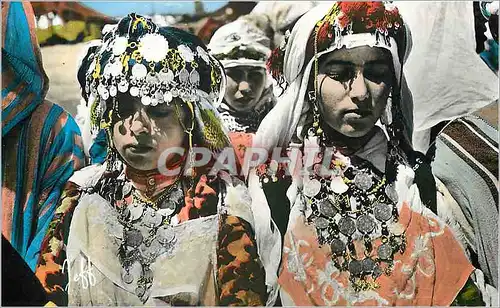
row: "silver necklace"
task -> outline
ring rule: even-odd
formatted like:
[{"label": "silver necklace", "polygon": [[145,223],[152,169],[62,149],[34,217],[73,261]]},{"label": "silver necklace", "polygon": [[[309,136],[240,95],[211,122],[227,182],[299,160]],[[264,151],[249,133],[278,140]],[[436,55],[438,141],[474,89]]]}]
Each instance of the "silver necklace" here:
[{"label": "silver necklace", "polygon": [[174,251],[177,241],[175,232],[171,224],[171,219],[176,212],[180,205],[184,195],[181,185],[177,182],[165,194],[161,196],[157,202],[147,201],[139,195],[137,191],[133,192],[132,203],[122,207],[119,212],[119,221],[123,226],[123,236],[119,251],[119,256],[122,266],[121,277],[124,283],[131,284],[136,280],[137,286],[134,291],[137,296],[144,302],[149,298],[149,290],[153,281],[153,273],[150,266],[160,255],[166,254],[170,254]]},{"label": "silver necklace", "polygon": [[[336,174],[331,177],[320,177],[316,175],[310,175],[305,179],[303,193],[311,207],[312,213],[307,220],[315,226],[320,245],[329,245],[332,254],[331,258],[334,264],[339,270],[348,272],[350,280],[355,291],[374,289],[380,287],[376,281],[381,274],[390,275],[393,268],[394,254],[403,253],[406,246],[405,234],[395,234],[389,231],[388,224],[398,222],[398,211],[396,206],[398,198],[393,184],[388,185],[384,177],[376,174],[374,167],[366,162],[359,168],[352,165],[336,169]],[[358,258],[354,242],[357,238],[363,241],[363,258]],[[340,185],[344,185],[341,194],[335,186],[341,178]],[[381,237],[381,243],[376,245],[372,239],[374,237]]]}]

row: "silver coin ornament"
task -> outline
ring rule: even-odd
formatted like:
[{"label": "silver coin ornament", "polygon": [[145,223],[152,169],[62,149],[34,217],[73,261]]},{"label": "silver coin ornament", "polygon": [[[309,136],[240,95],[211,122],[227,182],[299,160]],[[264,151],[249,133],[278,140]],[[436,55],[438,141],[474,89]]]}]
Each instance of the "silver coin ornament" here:
[{"label": "silver coin ornament", "polygon": [[140,79],[146,77],[147,73],[147,69],[143,64],[137,63],[132,67],[132,74],[136,79]]},{"label": "silver coin ornament", "polygon": [[378,256],[381,260],[390,260],[390,259],[392,256],[392,248],[388,243],[384,243],[379,246],[377,250]]},{"label": "silver coin ornament", "polygon": [[357,228],[361,233],[366,234],[371,233],[375,228],[375,224],[376,226],[374,219],[370,216],[366,214],[359,216],[356,222],[356,226]]},{"label": "silver coin ornament", "polygon": [[130,211],[130,220],[134,221],[142,217],[142,215],[144,212],[144,207],[142,204],[135,202],[128,206],[128,208]]},{"label": "silver coin ornament", "polygon": [[321,201],[320,200],[319,207],[319,212],[324,215],[331,218],[333,217],[337,214],[337,210],[328,198]]},{"label": "silver coin ornament", "polygon": [[314,222],[317,227],[317,228],[322,229],[326,229],[328,227],[329,223],[330,222],[326,219],[322,217],[317,217]]},{"label": "silver coin ornament", "polygon": [[125,242],[127,246],[134,247],[138,247],[142,244],[143,240],[143,236],[141,232],[138,230],[132,229],[125,232]]},{"label": "silver coin ornament", "polygon": [[146,208],[142,221],[142,223],[146,226],[150,228],[152,228],[160,226],[163,221],[163,217],[154,210],[151,208]]},{"label": "silver coin ornament", "polygon": [[373,271],[377,266],[377,264],[374,260],[370,258],[367,258],[362,261],[362,267],[363,271],[368,273]]},{"label": "silver coin ornament", "polygon": [[330,244],[332,254],[337,255],[341,255],[344,253],[346,246],[346,244],[341,240],[337,238],[334,238]]},{"label": "silver coin ornament", "polygon": [[132,204],[128,206],[128,208],[130,211],[130,220],[132,220],[133,221],[138,219],[141,218],[144,212],[144,207],[142,204],[138,203],[132,203]]},{"label": "silver coin ornament", "polygon": [[117,87],[115,85],[111,85],[109,89],[109,94],[112,96],[110,97],[115,97],[117,94]]},{"label": "silver coin ornament", "polygon": [[140,249],[140,250],[143,256],[144,257],[150,260],[153,260],[157,258],[161,253],[162,244],[157,241],[158,240],[154,240],[148,245],[150,246],[142,245]]},{"label": "silver coin ornament", "polygon": [[151,97],[147,96],[142,96],[141,99],[141,103],[146,106],[147,106],[151,105]]},{"label": "silver coin ornament", "polygon": [[174,208],[170,207],[166,207],[158,210],[157,211],[158,214],[164,217],[167,217],[173,214],[175,210]]},{"label": "silver coin ornament", "polygon": [[363,269],[363,267],[361,261],[357,260],[353,260],[349,263],[348,268],[349,272],[354,275],[356,276],[361,274]]},{"label": "silver coin ornament", "polygon": [[317,195],[320,192],[321,188],[321,183],[316,179],[312,179],[304,182],[304,186],[303,191],[304,195],[305,195],[309,197],[313,197]]},{"label": "silver coin ornament", "polygon": [[129,86],[128,82],[124,80],[122,81],[118,84],[118,91],[122,93],[124,93],[128,90]]},{"label": "silver coin ornament", "polygon": [[373,184],[373,180],[372,180],[371,176],[363,172],[359,172],[355,177],[354,180],[355,185],[360,189],[365,191],[371,188]]},{"label": "silver coin ornament", "polygon": [[130,87],[130,88],[129,92],[131,96],[136,97],[139,95],[139,88],[137,87],[134,86]]},{"label": "silver coin ornament", "polygon": [[356,228],[354,220],[350,217],[349,216],[345,216],[340,219],[338,223],[339,229],[340,232],[345,235],[348,236],[352,235],[355,232]]},{"label": "silver coin ornament", "polygon": [[383,203],[378,203],[374,205],[373,209],[374,217],[380,221],[385,222],[391,219],[392,217],[392,210],[391,206],[388,205]]},{"label": "silver coin ornament", "polygon": [[132,274],[127,269],[123,268],[122,267],[121,273],[121,277],[123,281],[127,284],[131,284],[134,280],[134,278]]},{"label": "silver coin ornament", "polygon": [[165,225],[167,226],[164,226],[157,231],[157,238],[160,243],[165,244],[172,242],[175,238],[175,232],[173,228],[169,226]]},{"label": "silver coin ornament", "polygon": [[145,293],[146,290],[145,289],[143,286],[138,286],[134,291],[134,292],[138,297],[142,297]]},{"label": "silver coin ornament", "polygon": [[122,187],[122,193],[124,197],[129,195],[132,190],[132,185],[131,183],[127,181],[127,183],[126,181]]},{"label": "silver coin ornament", "polygon": [[392,202],[397,203],[398,201],[398,195],[395,186],[395,184],[393,183],[386,185],[385,189],[385,193]]}]

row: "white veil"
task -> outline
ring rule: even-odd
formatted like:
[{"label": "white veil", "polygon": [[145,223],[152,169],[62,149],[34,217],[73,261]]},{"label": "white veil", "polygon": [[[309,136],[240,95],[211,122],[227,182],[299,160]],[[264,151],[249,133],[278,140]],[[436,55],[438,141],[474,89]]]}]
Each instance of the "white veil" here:
[{"label": "white veil", "polygon": [[427,149],[429,140],[429,129],[442,121],[451,120],[464,116],[492,103],[498,99],[498,77],[489,68],[475,51],[475,37],[473,7],[473,3],[468,1],[441,1],[437,2],[409,1],[401,1],[396,3],[403,18],[412,31],[413,46],[411,55],[405,65],[404,70],[413,98],[413,119],[414,125],[413,144],[415,149],[425,153]]}]

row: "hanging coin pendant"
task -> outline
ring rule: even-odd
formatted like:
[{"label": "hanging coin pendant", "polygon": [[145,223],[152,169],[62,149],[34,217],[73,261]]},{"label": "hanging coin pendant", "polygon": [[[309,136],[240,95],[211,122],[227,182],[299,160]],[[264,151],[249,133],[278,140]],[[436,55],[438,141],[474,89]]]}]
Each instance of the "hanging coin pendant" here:
[{"label": "hanging coin pendant", "polygon": [[130,210],[128,206],[126,207],[125,207],[121,215],[122,218],[125,219],[129,219],[129,218],[131,214],[130,215]]},{"label": "hanging coin pendant", "polygon": [[138,286],[135,290],[135,294],[140,298],[145,294],[145,288],[142,286]]},{"label": "hanging coin pendant", "polygon": [[160,226],[163,220],[163,219],[161,215],[156,213],[156,211],[150,208],[147,208],[144,214],[143,220],[142,220],[144,225],[150,228],[152,228]]},{"label": "hanging coin pendant", "polygon": [[124,197],[128,196],[132,190],[132,184],[129,182],[125,182],[122,188],[122,193]]},{"label": "hanging coin pendant", "polygon": [[356,228],[355,223],[353,219],[347,216],[346,217],[342,217],[339,221],[338,225],[339,227],[339,231],[343,234],[347,236],[349,236],[353,234],[355,232]]},{"label": "hanging coin pendant", "polygon": [[378,203],[374,206],[373,210],[375,218],[383,222],[390,220],[392,216],[392,210],[390,206],[386,204],[382,203]]},{"label": "hanging coin pendant", "polygon": [[395,188],[395,184],[393,182],[385,187],[385,192],[388,198],[394,202],[395,203],[399,202],[398,201],[398,195]]},{"label": "hanging coin pendant", "polygon": [[326,219],[322,217],[319,217],[315,219],[314,222],[317,228],[322,229],[326,229],[328,227],[329,223],[330,222]]},{"label": "hanging coin pendant", "polygon": [[393,252],[391,246],[387,243],[383,243],[385,244],[380,245],[377,250],[378,256],[380,259],[385,260],[390,260]]},{"label": "hanging coin pendant", "polygon": [[320,213],[328,217],[334,217],[337,213],[337,211],[332,204],[329,199],[325,199],[321,201],[319,205],[319,209]]},{"label": "hanging coin pendant", "polygon": [[336,239],[333,239],[330,245],[331,249],[333,255],[338,256],[343,254],[345,250],[346,246],[344,242],[339,239],[335,238]]},{"label": "hanging coin pendant", "polygon": [[317,179],[313,179],[304,182],[304,186],[303,190],[304,194],[305,195],[312,198],[313,197],[317,195],[320,192],[321,188],[321,184]]},{"label": "hanging coin pendant", "polygon": [[142,204],[137,203],[133,203],[133,204],[128,206],[131,216],[130,216],[132,221],[136,220],[142,217],[144,210],[144,206],[143,208]]},{"label": "hanging coin pendant", "polygon": [[136,247],[140,246],[143,241],[143,237],[140,231],[138,230],[133,229],[131,230],[126,231],[125,235],[125,239],[126,245],[132,247]]},{"label": "hanging coin pendant", "polygon": [[158,215],[160,215],[164,217],[165,217],[169,216],[174,213],[174,209],[168,208],[162,208],[157,211]]},{"label": "hanging coin pendant", "polygon": [[371,273],[375,268],[377,266],[376,262],[372,259],[371,258],[367,258],[362,261],[362,266],[363,272],[367,273]]},{"label": "hanging coin pendant", "polygon": [[148,267],[147,267],[143,269],[142,277],[147,281],[151,281],[153,278],[153,274],[152,270]]},{"label": "hanging coin pendant", "polygon": [[123,268],[122,267],[121,273],[121,277],[123,281],[127,284],[131,284],[132,283],[134,279],[132,275],[131,275],[129,271]]},{"label": "hanging coin pendant", "polygon": [[156,232],[158,236],[157,238],[160,243],[165,244],[172,242],[175,238],[175,232],[172,227],[168,226],[164,226]]},{"label": "hanging coin pendant", "polygon": [[348,266],[348,270],[351,274],[355,276],[359,276],[362,272],[363,268],[362,269],[362,264],[360,261],[356,260],[352,260],[349,264]]},{"label": "hanging coin pendant", "polygon": [[365,191],[369,189],[370,189],[373,184],[373,180],[372,180],[371,176],[363,172],[360,172],[355,176],[354,181],[355,185],[360,189]]},{"label": "hanging coin pendant", "polygon": [[368,215],[364,214],[365,215],[362,215],[357,219],[356,226],[359,231],[364,234],[367,234],[372,232],[375,228],[375,222],[373,218]]},{"label": "hanging coin pendant", "polygon": [[373,270],[372,277],[375,279],[379,277],[381,274],[382,276],[382,271],[379,265],[376,265],[374,269]]},{"label": "hanging coin pendant", "polygon": [[162,247],[159,241],[155,240],[154,240],[147,245],[141,246],[141,252],[145,258],[154,259],[161,254],[161,249]]}]

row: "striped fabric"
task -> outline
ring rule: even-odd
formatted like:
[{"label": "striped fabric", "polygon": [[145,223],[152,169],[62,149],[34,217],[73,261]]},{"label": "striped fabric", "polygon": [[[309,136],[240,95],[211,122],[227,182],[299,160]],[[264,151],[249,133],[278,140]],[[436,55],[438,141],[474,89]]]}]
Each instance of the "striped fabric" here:
[{"label": "striped fabric", "polygon": [[63,186],[74,171],[82,167],[84,160],[83,149],[79,129],[73,118],[60,107],[44,100],[48,87],[48,79],[43,69],[39,47],[35,34],[35,22],[33,10],[29,2],[4,2],[2,4],[2,234],[11,242],[33,271],[39,256],[40,245],[52,218]]},{"label": "striped fabric", "polygon": [[[474,265],[483,271],[488,284],[498,287],[498,219],[499,215],[498,204],[498,154],[498,130],[488,124],[480,118],[472,115],[451,122],[438,137],[436,144],[436,157],[433,163],[433,172],[445,185],[453,197],[457,201],[466,220],[463,225],[469,225],[472,229],[472,234],[465,235],[472,244],[472,257]],[[458,219],[458,225],[462,224]]]}]

